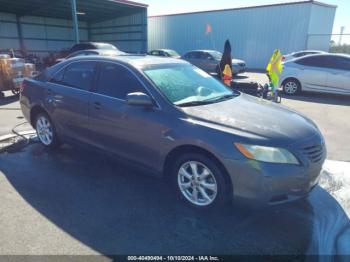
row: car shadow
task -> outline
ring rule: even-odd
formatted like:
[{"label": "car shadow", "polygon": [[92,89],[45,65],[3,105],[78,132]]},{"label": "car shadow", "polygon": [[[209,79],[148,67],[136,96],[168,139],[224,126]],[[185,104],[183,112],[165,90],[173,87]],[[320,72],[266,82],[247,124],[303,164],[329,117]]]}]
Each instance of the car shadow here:
[{"label": "car shadow", "polygon": [[346,228],[349,232],[349,220],[340,206],[326,191],[319,187],[311,194],[310,201],[302,201],[278,208],[262,209],[249,209],[232,206],[212,212],[200,211],[187,207],[176,198],[164,180],[147,176],[133,168],[102,154],[69,146],[65,146],[54,152],[46,150],[39,144],[32,144],[18,152],[0,155],[0,170],[18,193],[34,208],[54,224],[81,242],[102,254],[110,256],[120,254],[173,254],[208,254],[217,255],[252,254],[256,255],[267,254],[287,254],[299,257],[305,254],[319,254],[320,250],[331,254],[348,243],[349,237],[341,234]]},{"label": "car shadow", "polygon": [[19,97],[18,95],[12,95],[10,96],[0,97],[0,106],[2,106],[13,103],[13,102],[18,101]]},{"label": "car shadow", "polygon": [[330,94],[323,93],[309,92],[303,91],[301,95],[288,96],[288,95],[283,94],[283,99],[300,101],[307,102],[317,103],[322,104],[339,105],[350,106],[350,95]]}]

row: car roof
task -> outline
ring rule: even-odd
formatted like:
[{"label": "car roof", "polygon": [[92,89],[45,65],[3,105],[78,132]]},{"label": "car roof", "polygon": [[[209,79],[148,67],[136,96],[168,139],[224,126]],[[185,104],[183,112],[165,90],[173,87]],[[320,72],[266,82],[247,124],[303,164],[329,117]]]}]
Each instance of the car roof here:
[{"label": "car roof", "polygon": [[172,58],[158,57],[146,55],[126,55],[114,56],[88,55],[90,56],[86,56],[74,57],[66,60],[69,61],[82,61],[87,60],[104,61],[119,62],[130,65],[137,68],[141,68],[148,65],[174,64],[189,64],[189,63],[183,60]]},{"label": "car roof", "polygon": [[325,56],[330,56],[339,57],[350,58],[350,55],[346,54],[338,53],[320,53],[316,54],[313,54],[305,56],[299,58],[297,59],[301,59],[307,57]]},{"label": "car roof", "polygon": [[299,50],[301,51],[292,52],[295,53],[310,52],[324,53],[328,53],[327,52],[319,50]]},{"label": "car roof", "polygon": [[154,51],[175,51],[171,49],[153,49],[155,50],[151,50],[151,52]]},{"label": "car roof", "polygon": [[194,52],[219,52],[221,51],[206,49],[200,49],[196,50],[192,50],[187,52],[187,53]]}]

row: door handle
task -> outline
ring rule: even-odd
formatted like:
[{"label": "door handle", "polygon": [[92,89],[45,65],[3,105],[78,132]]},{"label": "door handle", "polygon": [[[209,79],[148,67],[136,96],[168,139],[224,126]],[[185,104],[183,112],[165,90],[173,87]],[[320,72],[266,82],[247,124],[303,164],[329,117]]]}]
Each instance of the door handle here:
[{"label": "door handle", "polygon": [[100,102],[96,102],[94,103],[94,107],[96,110],[100,110],[101,109],[101,105]]}]

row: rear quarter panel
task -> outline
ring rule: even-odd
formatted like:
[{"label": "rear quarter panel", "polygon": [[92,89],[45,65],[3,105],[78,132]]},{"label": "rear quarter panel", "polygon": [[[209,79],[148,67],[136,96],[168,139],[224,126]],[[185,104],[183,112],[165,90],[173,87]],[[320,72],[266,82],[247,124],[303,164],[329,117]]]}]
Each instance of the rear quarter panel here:
[{"label": "rear quarter panel", "polygon": [[27,121],[31,123],[32,119],[30,119],[30,113],[33,107],[37,106],[41,106],[44,110],[46,110],[44,100],[45,102],[45,83],[43,82],[32,79],[26,79],[25,82],[25,87],[21,94],[20,99],[20,104],[23,114]]}]

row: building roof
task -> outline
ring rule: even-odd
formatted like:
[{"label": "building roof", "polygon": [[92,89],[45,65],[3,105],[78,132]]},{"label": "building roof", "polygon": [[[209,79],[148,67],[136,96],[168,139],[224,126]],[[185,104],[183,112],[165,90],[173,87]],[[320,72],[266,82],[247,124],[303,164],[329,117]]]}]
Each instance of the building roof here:
[{"label": "building roof", "polygon": [[220,9],[203,11],[190,12],[186,13],[181,13],[169,14],[161,15],[149,16],[149,18],[161,17],[166,16],[188,15],[195,14],[207,13],[214,12],[231,11],[248,9],[263,8],[269,7],[284,6],[292,5],[305,4],[314,4],[331,8],[337,8],[337,6],[324,3],[313,0],[306,0],[302,1],[298,1],[283,3],[276,4],[272,4],[253,6],[241,7],[224,9]]},{"label": "building roof", "polygon": [[[102,21],[126,15],[130,15],[148,7],[148,5],[126,0],[76,0],[78,14],[79,20],[86,21]],[[48,0],[0,0],[0,8],[1,12],[16,14],[19,16],[34,16],[58,18],[67,19],[71,19],[71,1],[67,0],[54,0],[56,1]]]}]

